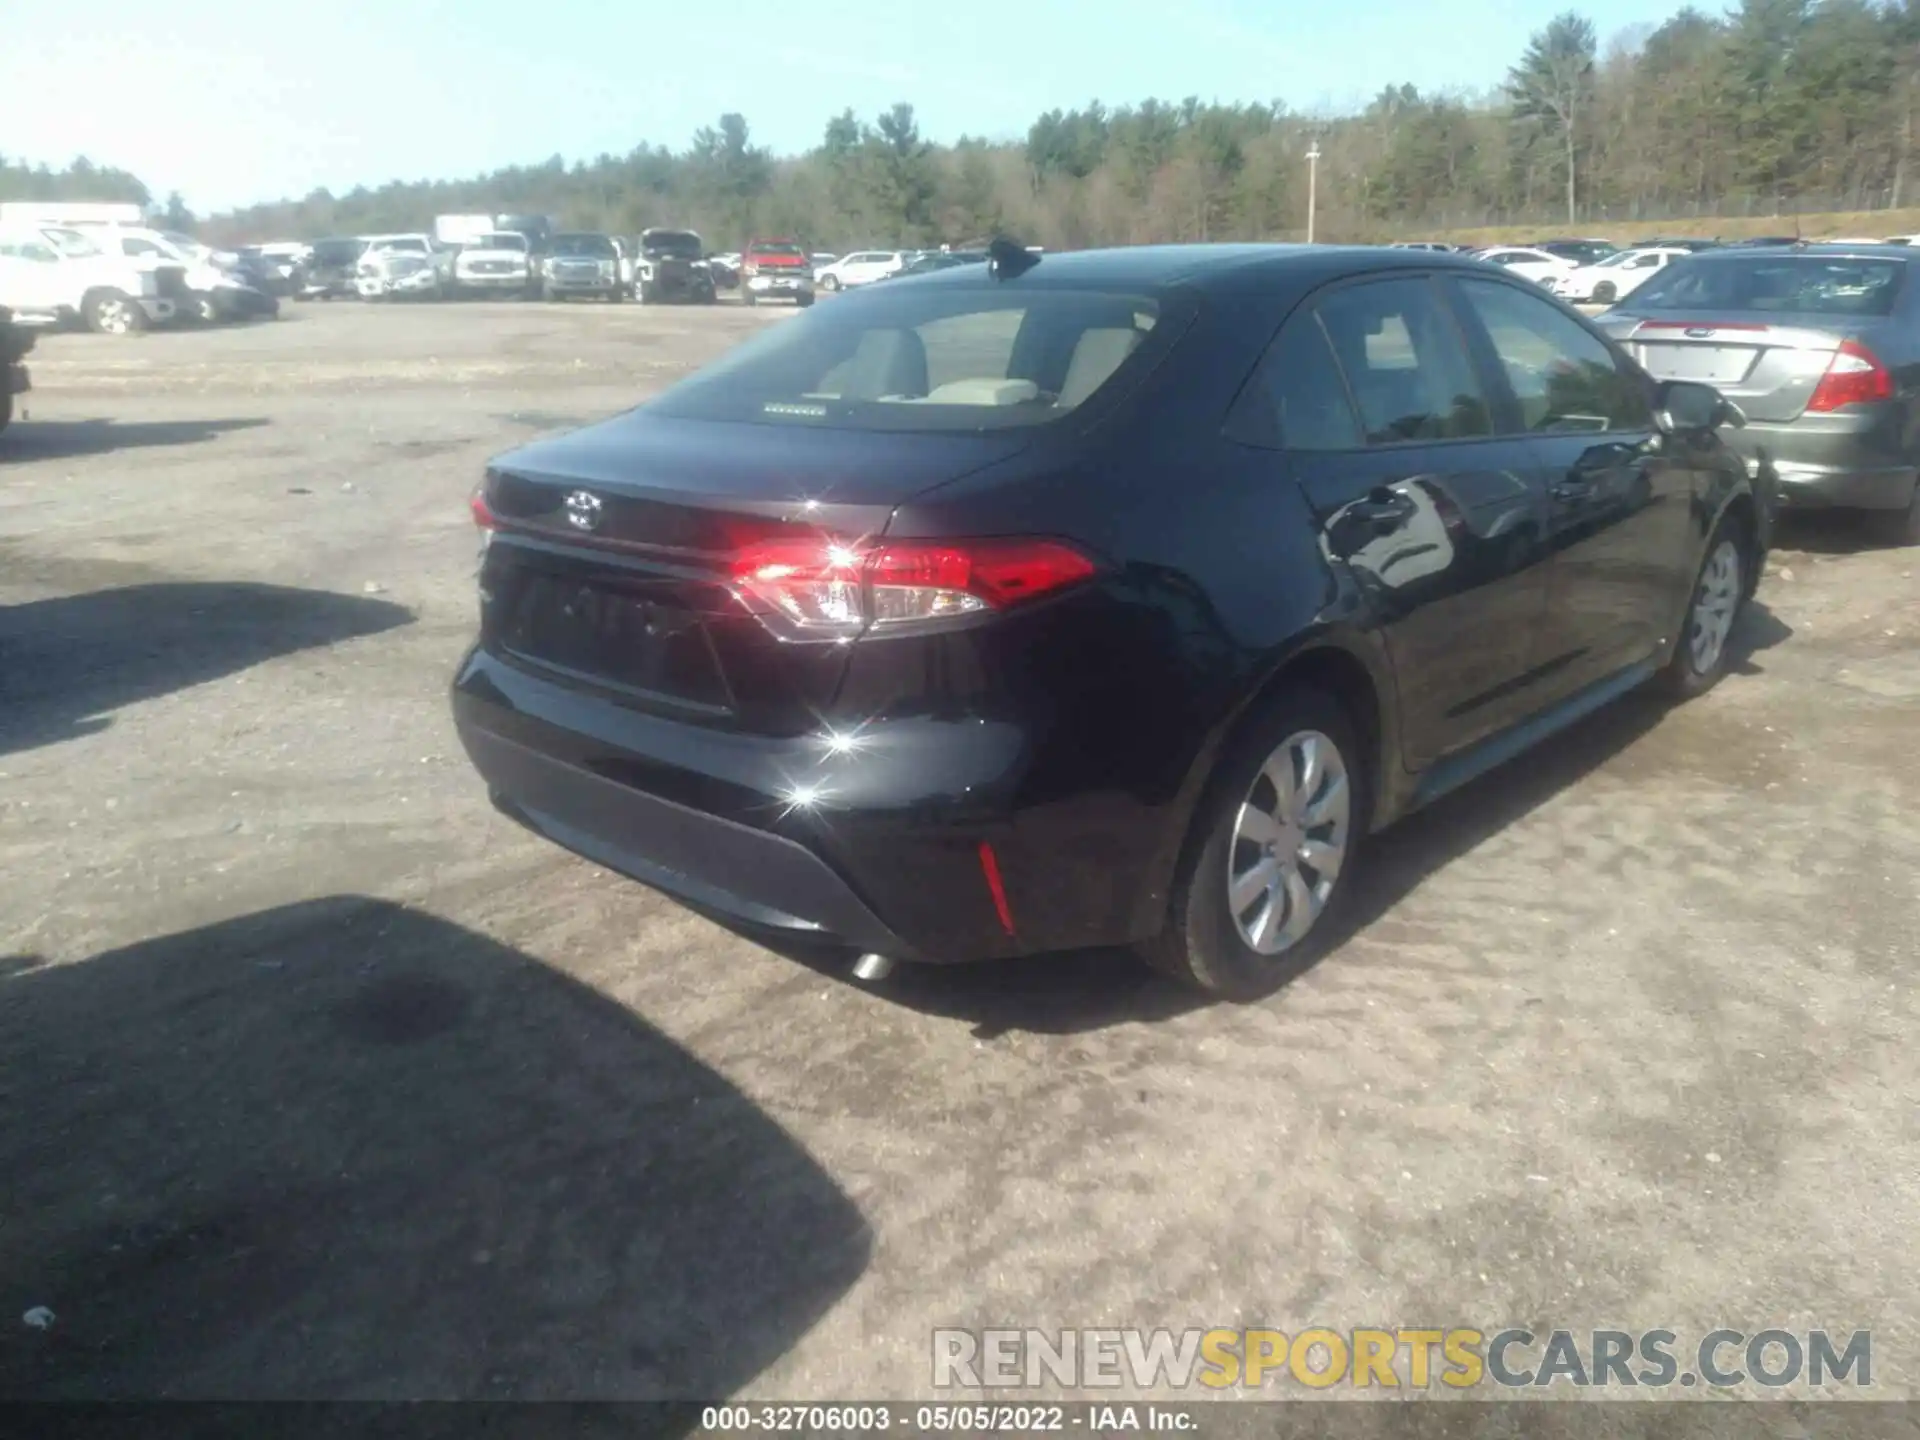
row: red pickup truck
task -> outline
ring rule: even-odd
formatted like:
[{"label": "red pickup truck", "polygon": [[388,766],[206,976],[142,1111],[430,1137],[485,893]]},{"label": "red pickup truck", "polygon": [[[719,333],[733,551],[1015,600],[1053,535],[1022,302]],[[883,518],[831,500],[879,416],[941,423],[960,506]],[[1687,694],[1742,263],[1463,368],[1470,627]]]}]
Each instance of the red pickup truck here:
[{"label": "red pickup truck", "polygon": [[798,241],[786,238],[753,239],[743,248],[741,292],[746,304],[753,305],[764,299],[791,299],[799,308],[811,305],[814,299],[814,281],[808,252]]}]

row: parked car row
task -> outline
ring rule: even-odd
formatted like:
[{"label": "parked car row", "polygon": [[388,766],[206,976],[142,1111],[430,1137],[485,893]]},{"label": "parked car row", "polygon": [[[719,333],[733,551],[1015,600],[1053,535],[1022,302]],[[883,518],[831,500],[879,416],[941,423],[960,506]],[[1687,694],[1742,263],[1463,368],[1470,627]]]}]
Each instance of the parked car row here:
[{"label": "parked car row", "polygon": [[[526,231],[475,228],[448,222],[488,217],[440,217],[433,231],[324,238],[303,247],[270,247],[285,256],[291,293],[298,299],[445,300],[479,296],[648,303],[714,303],[720,290],[740,288],[742,275],[791,269],[794,255],[801,258],[807,298],[811,296],[811,270],[798,246],[784,241],[753,242],[746,255],[709,253],[697,232],[656,226],[630,238],[590,231],[555,231],[541,224]],[[798,296],[802,286],[766,282],[753,286],[753,299],[770,292]]]}]

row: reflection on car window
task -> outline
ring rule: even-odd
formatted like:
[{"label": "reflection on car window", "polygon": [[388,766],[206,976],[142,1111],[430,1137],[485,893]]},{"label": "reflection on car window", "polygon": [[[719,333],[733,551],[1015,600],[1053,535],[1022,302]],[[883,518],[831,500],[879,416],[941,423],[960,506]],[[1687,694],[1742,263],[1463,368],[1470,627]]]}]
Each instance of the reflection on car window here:
[{"label": "reflection on car window", "polygon": [[1638,377],[1623,371],[1606,345],[1548,303],[1508,285],[1481,280],[1463,280],[1460,287],[1472,309],[1486,329],[1520,407],[1523,428],[1531,432],[1644,429],[1651,425],[1649,397]]},{"label": "reflection on car window", "polygon": [[1492,429],[1489,411],[1457,329],[1427,280],[1393,280],[1359,284],[1333,292],[1317,309],[1360,413],[1367,444],[1386,444],[1488,435]]}]

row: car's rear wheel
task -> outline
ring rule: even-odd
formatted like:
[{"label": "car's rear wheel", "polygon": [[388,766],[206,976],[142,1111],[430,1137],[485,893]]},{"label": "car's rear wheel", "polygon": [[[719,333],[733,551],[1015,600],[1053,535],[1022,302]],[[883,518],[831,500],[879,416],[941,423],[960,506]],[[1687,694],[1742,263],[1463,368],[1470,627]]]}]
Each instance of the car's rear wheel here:
[{"label": "car's rear wheel", "polygon": [[802,292],[795,295],[795,303],[797,307],[802,308],[810,307],[814,302],[814,296],[810,293]]},{"label": "car's rear wheel", "polygon": [[1592,294],[1592,302],[1600,304],[1612,304],[1617,296],[1617,289],[1613,281],[1603,281],[1595,285]]},{"label": "car's rear wheel", "polygon": [[837,276],[830,274],[821,277],[820,281],[821,287],[830,292],[838,291],[841,287],[841,282]]},{"label": "car's rear wheel", "polygon": [[1200,812],[1175,886],[1166,930],[1142,948],[1149,962],[1174,977],[1224,999],[1249,1000],[1269,994],[1311,965],[1336,939],[1371,804],[1371,781],[1350,716],[1335,698],[1317,689],[1305,688],[1286,694],[1246,730],[1222,763]]},{"label": "car's rear wheel", "polygon": [[1747,550],[1740,527],[1730,517],[1721,521],[1708,546],[1673,653],[1662,675],[1663,685],[1674,698],[1690,699],[1711,689],[1723,677],[1729,660],[1729,640],[1747,596]]},{"label": "car's rear wheel", "polygon": [[755,292],[750,288],[745,288],[742,294],[743,302],[749,306],[753,306],[757,304],[757,298]]}]

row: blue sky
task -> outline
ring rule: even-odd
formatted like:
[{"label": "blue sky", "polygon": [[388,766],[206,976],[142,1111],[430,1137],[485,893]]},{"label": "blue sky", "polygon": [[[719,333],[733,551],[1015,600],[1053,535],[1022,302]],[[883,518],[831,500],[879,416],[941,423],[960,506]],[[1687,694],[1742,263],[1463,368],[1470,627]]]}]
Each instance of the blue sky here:
[{"label": "blue sky", "polygon": [[[744,112],[758,141],[790,154],[815,144],[828,117],[849,105],[866,117],[901,99],[914,103],[929,138],[1020,136],[1036,113],[1097,98],[1111,104],[1149,97],[1284,101],[1300,111],[1349,109],[1391,83],[1476,91],[1497,83],[1527,37],[1568,0],[1344,0],[1338,4],[1265,0],[822,0],[785,7],[762,0],[611,0],[393,0],[265,7],[252,0],[119,0],[9,5],[0,54],[0,150],[57,164],[78,153],[137,172],[159,195],[176,188],[201,212],[328,187],[477,173],[509,163],[627,151],[643,141],[679,147],[724,110]],[[1678,0],[1617,0],[1586,8],[1604,37],[1668,17]],[[742,17],[765,16],[759,37]]]}]

